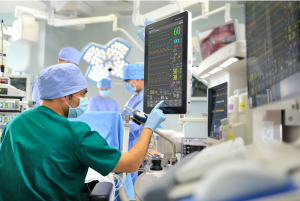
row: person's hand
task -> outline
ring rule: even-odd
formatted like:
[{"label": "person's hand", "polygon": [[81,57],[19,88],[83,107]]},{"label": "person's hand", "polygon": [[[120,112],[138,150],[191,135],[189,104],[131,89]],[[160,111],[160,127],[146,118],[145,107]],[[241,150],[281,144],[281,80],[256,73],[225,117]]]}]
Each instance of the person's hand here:
[{"label": "person's hand", "polygon": [[161,122],[163,122],[166,118],[162,111],[162,110],[159,109],[164,103],[166,101],[162,100],[155,106],[148,117],[148,118],[144,127],[145,128],[149,128],[153,131],[159,126]]}]

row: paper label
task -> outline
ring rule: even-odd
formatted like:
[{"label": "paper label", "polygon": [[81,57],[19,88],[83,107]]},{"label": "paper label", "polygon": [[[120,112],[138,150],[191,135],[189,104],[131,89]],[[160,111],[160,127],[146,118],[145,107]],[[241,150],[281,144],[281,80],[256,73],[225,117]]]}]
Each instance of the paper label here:
[{"label": "paper label", "polygon": [[232,140],[233,140],[233,132],[229,132],[229,139]]},{"label": "paper label", "polygon": [[274,123],[271,121],[264,121],[263,124],[263,131],[262,140],[265,141],[269,140],[274,139]]},{"label": "paper label", "polygon": [[234,110],[234,105],[232,104],[228,104],[228,110]]},{"label": "paper label", "polygon": [[241,102],[240,104],[239,102],[239,109],[246,109],[246,103],[245,102]]}]

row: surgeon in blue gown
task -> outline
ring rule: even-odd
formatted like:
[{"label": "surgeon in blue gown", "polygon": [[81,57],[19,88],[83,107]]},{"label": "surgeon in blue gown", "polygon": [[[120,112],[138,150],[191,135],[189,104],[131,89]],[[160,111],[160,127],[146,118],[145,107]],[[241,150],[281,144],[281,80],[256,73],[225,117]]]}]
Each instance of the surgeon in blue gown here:
[{"label": "surgeon in blue gown", "polygon": [[[66,63],[71,63],[76,65],[77,67],[79,63],[81,58],[81,54],[77,49],[70,47],[65,47],[61,49],[59,53],[58,58],[57,64]],[[38,106],[41,104],[41,100],[39,96],[39,94],[37,80],[35,80],[32,86],[32,100],[35,100],[36,102],[36,106]]]},{"label": "surgeon in blue gown", "polygon": [[[138,110],[143,111],[143,99],[144,77],[144,65],[134,64],[128,64],[130,65],[125,65],[123,68],[123,78],[122,78],[125,83],[126,89],[131,92],[134,92],[134,94],[129,100],[126,104],[127,107]],[[130,123],[130,128],[134,134],[135,136],[130,132],[129,135],[129,144],[128,149],[129,149],[137,142],[136,138],[138,139],[143,129],[143,125],[138,125],[131,120]],[[126,108],[124,109],[123,110],[123,115],[132,115],[132,112]],[[131,174],[133,178],[134,183],[137,177],[137,173],[131,173]]]},{"label": "surgeon in blue gown", "polygon": [[115,100],[109,97],[108,97],[111,87],[111,79],[109,78],[103,78],[97,83],[97,87],[99,88],[99,95],[95,96],[94,96],[90,99],[89,104],[87,111],[115,111],[120,113],[120,109],[119,106]]}]

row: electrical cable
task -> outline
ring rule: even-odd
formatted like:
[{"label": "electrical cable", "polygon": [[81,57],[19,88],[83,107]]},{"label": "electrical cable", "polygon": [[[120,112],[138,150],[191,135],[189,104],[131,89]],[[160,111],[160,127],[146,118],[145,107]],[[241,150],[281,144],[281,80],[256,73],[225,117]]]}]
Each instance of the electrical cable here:
[{"label": "electrical cable", "polygon": [[[137,173],[136,171],[134,175],[131,179],[124,187],[125,188],[130,184],[128,183],[132,183],[131,182],[136,175]],[[118,196],[119,196],[119,192],[118,195],[115,197],[115,201]]]}]

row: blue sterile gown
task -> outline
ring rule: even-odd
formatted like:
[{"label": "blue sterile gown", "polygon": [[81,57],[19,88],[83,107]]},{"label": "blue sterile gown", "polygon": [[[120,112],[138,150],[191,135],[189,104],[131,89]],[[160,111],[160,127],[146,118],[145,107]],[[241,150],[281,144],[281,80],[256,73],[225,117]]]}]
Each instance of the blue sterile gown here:
[{"label": "blue sterile gown", "polygon": [[89,103],[89,107],[88,105],[87,111],[113,111],[120,112],[120,109],[118,103],[113,99],[109,97],[105,99],[100,97],[101,96],[97,95],[90,98]]},{"label": "blue sterile gown", "polygon": [[[134,94],[129,100],[126,104],[127,107],[137,110],[143,111],[143,88],[138,94]],[[138,125],[131,120],[130,121],[130,127],[137,139],[138,139],[143,129],[143,127],[142,125]],[[130,150],[131,147],[137,142],[135,138],[132,134],[133,133],[129,132],[129,142],[128,149]],[[132,115],[132,112],[126,108],[124,108],[123,111],[123,115]],[[135,173],[131,173],[132,177],[134,177],[133,180],[134,183],[137,177],[137,173],[136,176]],[[135,175],[135,177],[133,176]]]}]

